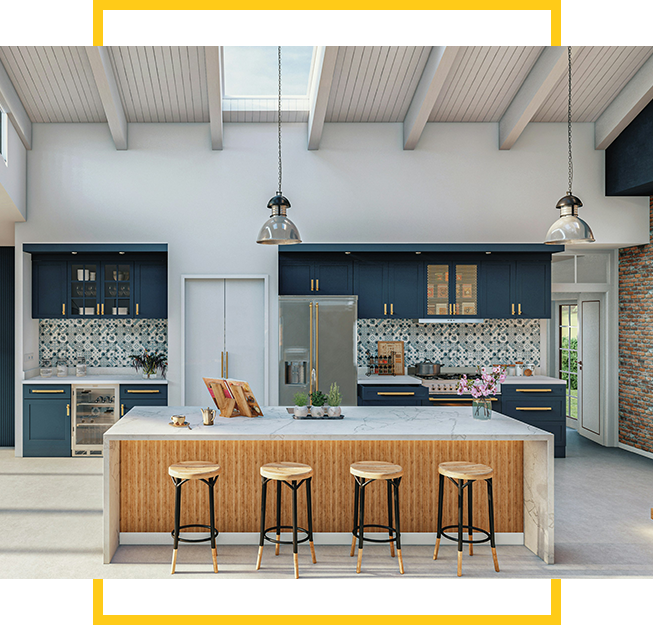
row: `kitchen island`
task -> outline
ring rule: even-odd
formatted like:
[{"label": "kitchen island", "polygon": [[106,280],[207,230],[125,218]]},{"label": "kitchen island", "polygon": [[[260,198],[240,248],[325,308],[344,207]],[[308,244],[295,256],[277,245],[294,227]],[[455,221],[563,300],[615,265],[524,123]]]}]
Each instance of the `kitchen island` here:
[{"label": "kitchen island", "polygon": [[[494,468],[495,522],[497,533],[520,537],[524,545],[550,565],[554,560],[553,523],[553,435],[497,413],[488,421],[473,420],[470,407],[344,407],[344,420],[294,420],[284,407],[263,407],[263,418],[216,418],[214,426],[203,426],[199,407],[136,407],[104,434],[104,562],[109,563],[120,543],[154,542],[147,537],[168,541],[173,524],[174,490],[166,469],[172,463],[185,460],[210,460],[223,466],[216,488],[216,524],[223,540],[232,533],[242,534],[244,542],[251,542],[259,528],[260,492],[259,466],[268,462],[290,460],[309,464],[314,468],[313,491],[314,529],[317,536],[338,538],[349,544],[353,519],[353,481],[348,466],[358,460],[383,460],[401,464],[405,470],[400,489],[402,532],[407,543],[413,535],[431,542],[436,527],[438,464],[443,461],[466,460],[488,464]],[[184,523],[202,523],[207,507],[205,489],[191,484],[184,494]],[[369,496],[370,523],[382,523],[385,515],[385,488],[377,487]],[[479,485],[474,491],[475,526],[487,527],[486,490]],[[444,524],[453,523],[456,504],[452,486],[445,491]],[[172,427],[169,423],[172,414],[185,414],[192,429]]]}]

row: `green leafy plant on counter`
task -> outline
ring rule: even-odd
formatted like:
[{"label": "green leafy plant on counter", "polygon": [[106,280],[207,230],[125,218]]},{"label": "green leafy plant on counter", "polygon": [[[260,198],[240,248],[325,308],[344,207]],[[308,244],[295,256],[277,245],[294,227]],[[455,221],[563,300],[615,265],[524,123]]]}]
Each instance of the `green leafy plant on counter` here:
[{"label": "green leafy plant on counter", "polygon": [[311,402],[313,406],[317,406],[322,407],[327,403],[327,396],[321,391],[317,390],[310,394]]},{"label": "green leafy plant on counter", "polygon": [[134,354],[130,355],[132,366],[136,369],[137,373],[141,368],[144,374],[148,376],[155,374],[159,371],[164,379],[167,369],[167,356],[163,353],[156,351],[151,353],[146,350],[141,354]]},{"label": "green leafy plant on counter", "polygon": [[342,395],[340,392],[339,386],[334,382],[331,386],[327,398],[328,405],[334,407],[340,406],[342,399]]},{"label": "green leafy plant on counter", "polygon": [[308,401],[309,399],[307,394],[302,392],[297,392],[294,396],[294,404],[299,407],[303,407],[308,405]]}]

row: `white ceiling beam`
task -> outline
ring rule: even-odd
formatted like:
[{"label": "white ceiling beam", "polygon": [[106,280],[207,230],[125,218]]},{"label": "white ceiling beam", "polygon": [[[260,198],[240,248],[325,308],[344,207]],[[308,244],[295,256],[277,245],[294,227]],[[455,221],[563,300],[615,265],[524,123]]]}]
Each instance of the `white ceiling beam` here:
[{"label": "white ceiling beam", "polygon": [[308,126],[308,150],[318,150],[323,132],[330,91],[332,85],[338,50],[338,46],[319,46],[316,52],[313,81],[311,90]]},{"label": "white ceiling beam", "polygon": [[536,62],[499,122],[499,150],[509,150],[519,138],[527,125],[533,118],[543,103],[550,94],[561,77],[567,73],[567,47],[546,47]]},{"label": "white ceiling beam", "polygon": [[213,150],[223,150],[223,86],[222,78],[224,73],[223,46],[206,46],[205,49],[207,80],[211,142]]},{"label": "white ceiling beam", "polygon": [[414,150],[425,128],[438,97],[441,93],[446,80],[454,64],[460,48],[455,46],[434,46],[431,51],[404,121],[403,126],[404,150]]},{"label": "white ceiling beam", "polygon": [[128,125],[122,104],[118,87],[109,56],[105,47],[99,46],[86,46],[86,51],[107,119],[110,132],[113,138],[116,149],[125,151],[128,147]]},{"label": "white ceiling beam", "polygon": [[0,107],[7,115],[22,142],[27,150],[31,150],[32,134],[32,123],[19,97],[13,84],[2,63],[0,61]]},{"label": "white ceiling beam", "polygon": [[595,149],[602,150],[607,148],[647,105],[653,100],[653,55],[642,66],[595,122]]}]

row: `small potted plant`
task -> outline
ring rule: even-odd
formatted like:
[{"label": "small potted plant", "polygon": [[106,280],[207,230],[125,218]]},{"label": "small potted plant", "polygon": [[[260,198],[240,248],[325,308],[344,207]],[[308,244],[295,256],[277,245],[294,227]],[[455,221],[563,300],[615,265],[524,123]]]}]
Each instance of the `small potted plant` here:
[{"label": "small potted plant", "polygon": [[310,409],[311,416],[316,417],[323,417],[325,413],[324,406],[327,402],[327,396],[323,393],[318,390],[313,392],[310,396],[312,405]]},{"label": "small potted plant", "polygon": [[306,417],[309,411],[308,404],[309,399],[307,394],[302,392],[297,392],[294,396],[294,415],[298,417]]},{"label": "small potted plant", "polygon": [[143,373],[143,378],[155,378],[158,371],[164,379],[167,369],[167,358],[165,354],[157,351],[151,353],[146,350],[141,354],[134,354],[130,355],[132,363],[137,372],[142,369]]},{"label": "small potted plant", "polygon": [[339,386],[334,382],[331,386],[329,392],[327,396],[327,402],[328,404],[327,413],[329,417],[339,417],[341,414],[341,409],[340,405],[342,401],[342,395],[339,389]]}]

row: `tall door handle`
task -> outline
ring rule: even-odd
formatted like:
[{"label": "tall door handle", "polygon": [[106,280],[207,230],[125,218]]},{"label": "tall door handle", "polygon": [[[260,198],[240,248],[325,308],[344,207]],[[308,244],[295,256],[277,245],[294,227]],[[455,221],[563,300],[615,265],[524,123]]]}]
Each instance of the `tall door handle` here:
[{"label": "tall door handle", "polygon": [[512,315],[515,315],[515,307],[514,303],[510,306],[512,306]]},{"label": "tall door handle", "polygon": [[228,351],[226,351],[225,353],[226,359],[225,357],[226,363],[226,378],[229,378],[229,372],[228,365],[229,367],[228,356]]},{"label": "tall door handle", "polygon": [[319,279],[316,279],[316,291],[319,291]]},{"label": "tall door handle", "polygon": [[387,305],[388,304],[384,303],[384,315],[387,315]]},{"label": "tall door handle", "polygon": [[519,303],[518,306],[518,314],[521,315],[522,313],[521,307],[521,303]]},{"label": "tall door handle", "polygon": [[319,303],[315,303],[316,317],[316,334],[315,338],[316,346],[316,355],[315,359],[316,371],[316,391],[320,390],[319,389]]},{"label": "tall door handle", "polygon": [[221,378],[224,378],[224,352],[221,352]]},{"label": "tall door handle", "polygon": [[394,313],[393,307],[393,303],[391,303],[390,306],[390,314],[393,315]]},{"label": "tall door handle", "polygon": [[309,365],[311,369],[309,392],[312,393],[313,391],[313,377],[312,373],[314,369],[313,364],[313,304],[311,301],[309,304],[310,317],[309,330]]},{"label": "tall door handle", "polygon": [[311,279],[311,291],[314,291],[314,279]]}]

